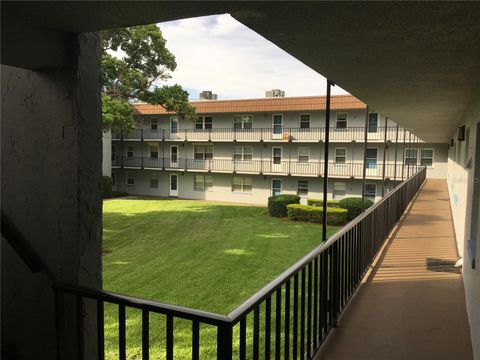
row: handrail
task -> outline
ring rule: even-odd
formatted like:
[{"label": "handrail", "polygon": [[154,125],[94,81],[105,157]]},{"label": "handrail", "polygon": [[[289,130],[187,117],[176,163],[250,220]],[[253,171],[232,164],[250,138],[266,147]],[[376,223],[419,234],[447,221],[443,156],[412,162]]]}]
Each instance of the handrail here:
[{"label": "handrail", "polygon": [[[267,297],[272,294],[295,274],[309,263],[316,257],[321,254],[333,244],[339,240],[342,235],[343,235],[351,229],[379,207],[390,197],[400,190],[404,184],[409,180],[407,179],[384,197],[347,224],[341,228],[324,242],[318,246],[291,266],[268,284],[240,305],[234,310],[228,314],[228,317],[234,324],[242,317],[260,303]],[[425,169],[425,167],[423,167],[412,175],[411,179]]]},{"label": "handrail", "polygon": [[65,293],[76,295],[80,294],[90,299],[101,300],[120,305],[125,305],[131,307],[150,311],[163,314],[169,314],[179,318],[190,320],[200,321],[207,324],[214,325],[223,325],[231,321],[226,316],[218,314],[181,306],[174,305],[115,293],[107,291],[94,289],[82,286],[63,283],[56,283],[52,286],[54,290],[60,290]]}]

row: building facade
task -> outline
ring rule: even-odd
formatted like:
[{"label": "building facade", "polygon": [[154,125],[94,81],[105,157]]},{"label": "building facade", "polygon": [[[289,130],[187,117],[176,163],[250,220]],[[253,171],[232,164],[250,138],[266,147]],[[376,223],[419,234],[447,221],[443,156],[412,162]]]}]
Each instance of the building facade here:
[{"label": "building facade", "polygon": [[[162,107],[136,103],[137,129],[128,133],[113,133],[111,145],[111,174],[115,189],[129,194],[236,202],[240,203],[265,204],[269,196],[276,194],[299,194],[304,202],[309,198],[322,198],[324,173],[325,109],[325,97],[269,97],[262,99],[234,100],[206,100],[191,102],[197,113],[197,120],[182,119],[165,111]],[[328,167],[328,197],[334,200],[349,196],[361,196],[364,160],[366,164],[366,197],[375,202],[398,182],[412,174],[419,165],[428,165],[428,177],[445,178],[448,145],[425,143],[381,114],[369,111],[366,130],[366,105],[352,96],[333,96],[330,120]],[[367,139],[365,160],[365,135]]]}]

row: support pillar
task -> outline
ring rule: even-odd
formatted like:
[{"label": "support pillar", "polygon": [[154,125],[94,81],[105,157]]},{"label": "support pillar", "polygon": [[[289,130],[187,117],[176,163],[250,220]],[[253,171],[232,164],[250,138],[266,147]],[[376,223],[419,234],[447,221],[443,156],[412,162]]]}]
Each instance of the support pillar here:
[{"label": "support pillar", "polygon": [[323,188],[323,203],[322,226],[322,240],[324,243],[327,239],[326,232],[327,234],[327,205],[328,183],[328,167],[329,145],[330,119],[331,86],[335,84],[329,80],[327,80],[326,99],[325,122],[325,131],[324,154],[324,165]]},{"label": "support pillar", "polygon": [[364,144],[363,163],[362,184],[362,211],[366,210],[365,209],[365,197],[366,175],[366,159],[367,153],[368,131],[369,109],[368,105],[367,104],[365,120],[364,133]]}]

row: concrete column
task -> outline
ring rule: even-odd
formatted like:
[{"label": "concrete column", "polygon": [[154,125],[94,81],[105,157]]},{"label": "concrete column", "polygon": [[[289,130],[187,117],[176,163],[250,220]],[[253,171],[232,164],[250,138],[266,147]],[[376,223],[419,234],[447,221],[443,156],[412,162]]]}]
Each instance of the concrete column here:
[{"label": "concrete column", "polygon": [[[72,36],[65,51],[72,59],[67,68],[61,68],[41,73],[2,65],[2,111],[1,133],[2,167],[1,180],[2,210],[17,227],[53,274],[55,280],[101,288],[101,196],[100,192],[102,163],[99,34],[83,34],[78,36]],[[2,238],[2,351],[5,358],[28,359],[56,359],[54,308],[54,295],[52,289],[52,280],[43,272],[32,274],[11,247]],[[74,338],[65,336],[65,348],[69,351],[64,358],[74,358],[72,353],[76,350]],[[66,320],[69,330],[73,330],[75,325],[73,306],[67,307]],[[87,317],[87,332],[92,325]],[[86,358],[92,358],[87,351]]]}]

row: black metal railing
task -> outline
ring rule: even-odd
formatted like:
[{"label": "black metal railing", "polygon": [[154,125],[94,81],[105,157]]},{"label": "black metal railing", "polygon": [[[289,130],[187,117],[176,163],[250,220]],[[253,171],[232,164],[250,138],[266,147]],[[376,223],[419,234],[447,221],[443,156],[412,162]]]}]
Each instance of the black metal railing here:
[{"label": "black metal railing", "polygon": [[[308,141],[306,142],[323,141],[325,138],[325,127],[302,128],[282,127],[274,128],[258,128],[246,129],[224,128],[200,129],[158,129],[138,128],[129,132],[114,132],[112,136],[113,140],[148,140],[211,141],[215,142],[220,141],[253,141]],[[365,127],[347,127],[345,128],[332,128],[330,132],[330,141],[347,142],[364,142]],[[387,130],[383,127],[378,126],[367,130],[367,140],[370,142],[377,142],[386,140],[394,142],[397,138],[396,134],[397,130],[397,126],[387,126]],[[400,129],[398,133],[398,141],[403,142],[405,136],[406,142],[416,141],[416,136],[410,137],[410,132]]]},{"label": "black metal railing", "polygon": [[[309,176],[323,176],[324,172],[323,161],[309,161],[303,162],[296,160],[287,160],[275,161],[270,159],[260,160],[207,159],[164,158],[150,157],[135,157],[117,156],[112,162],[112,166],[135,169],[140,169],[144,168],[169,170],[178,171],[202,171],[232,173],[263,174],[288,175]],[[383,178],[396,179],[401,180],[402,172],[405,179],[415,173],[420,167],[419,163],[410,165],[394,164],[387,163],[386,165],[380,163],[374,164],[370,163],[367,167],[366,172],[366,177],[379,179]],[[349,177],[358,178],[363,176],[363,163],[359,162],[329,162],[328,175],[334,177]]]},{"label": "black metal railing", "polygon": [[[105,359],[104,308],[106,303],[117,306],[118,338],[118,354],[120,359],[126,359],[127,354],[126,337],[126,308],[141,310],[141,345],[143,359],[149,359],[150,347],[150,313],[162,314],[166,317],[165,326],[166,335],[164,344],[160,344],[167,360],[173,359],[175,352],[174,319],[183,319],[189,322],[191,327],[190,352],[192,360],[199,359],[199,349],[203,341],[211,341],[216,348],[215,353],[206,358],[219,360],[272,358],[279,359],[312,359],[337,321],[344,308],[358,287],[384,242],[425,180],[427,171],[424,167],[402,183],[383,198],[320,245],[247,300],[227,316],[120,295],[104,291],[63,284],[55,284],[57,332],[64,335],[75,331],[64,325],[65,297],[69,296],[76,302],[77,320],[76,334],[79,356],[82,360],[85,343],[84,332],[85,302],[90,301],[95,304],[96,344],[99,359]],[[200,338],[200,326],[215,326],[217,336]]]}]

